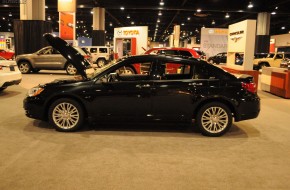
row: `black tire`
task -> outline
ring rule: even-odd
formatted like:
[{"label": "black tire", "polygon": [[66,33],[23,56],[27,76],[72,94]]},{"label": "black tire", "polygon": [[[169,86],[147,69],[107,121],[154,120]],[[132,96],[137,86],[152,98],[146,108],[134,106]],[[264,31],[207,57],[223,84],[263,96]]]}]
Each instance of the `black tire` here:
[{"label": "black tire", "polygon": [[215,64],[215,62],[211,59],[207,62],[211,64]]},{"label": "black tire", "polygon": [[102,58],[98,59],[97,62],[98,67],[100,67],[100,68],[104,66],[105,64],[106,66],[106,60]]},{"label": "black tire", "polygon": [[81,105],[76,101],[72,99],[66,98],[61,98],[52,103],[53,104],[49,107],[48,116],[49,122],[54,126],[57,131],[66,132],[70,132],[78,130],[82,125],[84,121],[84,111]]},{"label": "black tire", "polygon": [[70,63],[67,63],[65,67],[65,69],[68,75],[75,75],[77,73],[77,69]]},{"label": "black tire", "polygon": [[225,105],[221,103],[217,102],[213,102],[203,105],[196,116],[196,123],[202,134],[206,136],[216,137],[221,136],[227,132],[230,128],[232,125],[232,114],[229,108]]},{"label": "black tire", "polygon": [[26,74],[30,73],[32,69],[31,64],[27,61],[21,61],[18,63],[18,67],[20,71],[22,74]]}]

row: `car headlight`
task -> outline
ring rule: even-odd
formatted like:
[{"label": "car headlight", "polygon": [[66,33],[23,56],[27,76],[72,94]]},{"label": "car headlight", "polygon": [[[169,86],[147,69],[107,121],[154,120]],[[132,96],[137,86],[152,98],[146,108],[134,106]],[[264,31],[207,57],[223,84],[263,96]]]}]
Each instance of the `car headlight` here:
[{"label": "car headlight", "polygon": [[44,89],[45,88],[38,87],[35,87],[31,88],[28,92],[28,96],[30,96],[30,97],[39,95]]}]

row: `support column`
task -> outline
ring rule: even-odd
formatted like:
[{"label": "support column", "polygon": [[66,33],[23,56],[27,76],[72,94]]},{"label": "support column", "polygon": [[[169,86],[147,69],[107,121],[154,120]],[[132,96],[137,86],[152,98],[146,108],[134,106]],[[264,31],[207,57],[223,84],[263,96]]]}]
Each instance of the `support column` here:
[{"label": "support column", "polygon": [[25,3],[20,3],[20,20],[14,20],[13,24],[14,26],[15,49],[15,54],[17,55],[27,53],[32,53],[40,49],[48,44],[44,38],[43,39],[43,34],[52,32],[52,26],[50,22],[45,22],[45,0],[30,0]]},{"label": "support column", "polygon": [[169,47],[173,47],[174,45],[173,41],[174,43],[174,37],[172,33],[169,37]]},{"label": "support column", "polygon": [[179,47],[179,43],[180,33],[180,25],[175,25],[174,28],[174,47]]},{"label": "support column", "polygon": [[258,53],[269,53],[270,41],[270,37],[269,33],[270,29],[270,20],[271,14],[266,12],[260,12],[262,13],[258,13],[257,24],[256,42],[255,47],[255,52]]},{"label": "support column", "polygon": [[95,46],[104,46],[105,44],[105,9],[100,7],[97,7],[93,8],[93,23],[92,40],[92,45]]}]

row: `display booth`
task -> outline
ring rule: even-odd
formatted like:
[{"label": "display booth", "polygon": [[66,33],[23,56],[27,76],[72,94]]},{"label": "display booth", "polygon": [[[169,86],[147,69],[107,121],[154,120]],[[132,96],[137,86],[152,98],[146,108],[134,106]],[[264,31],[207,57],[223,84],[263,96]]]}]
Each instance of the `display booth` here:
[{"label": "display booth", "polygon": [[119,58],[125,56],[143,54],[147,48],[148,38],[148,26],[137,26],[135,27],[125,27],[115,28],[114,31],[114,46],[115,58]]},{"label": "display booth", "polygon": [[256,28],[256,20],[245,20],[235,24],[229,25],[228,36],[228,43],[227,60],[227,64],[223,68],[231,73],[246,74],[252,75],[256,84],[258,84],[258,80],[259,72],[254,70],[253,69],[253,63],[255,46]]},{"label": "display booth", "polygon": [[285,98],[290,98],[290,70],[283,68],[269,67],[265,67],[262,69],[261,80],[261,90],[269,92],[278,96],[284,97]]},{"label": "display booth", "polygon": [[202,28],[201,31],[201,38],[200,49],[206,53],[207,57],[210,57],[215,55],[219,53],[227,52],[228,36],[228,29],[218,28]]}]

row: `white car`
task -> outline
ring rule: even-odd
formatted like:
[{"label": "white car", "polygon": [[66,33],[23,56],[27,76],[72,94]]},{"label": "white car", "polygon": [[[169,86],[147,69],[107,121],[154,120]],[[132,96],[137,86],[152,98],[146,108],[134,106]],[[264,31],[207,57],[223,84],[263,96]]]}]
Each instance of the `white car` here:
[{"label": "white car", "polygon": [[1,91],[8,87],[8,86],[15,85],[19,84],[21,82],[22,78],[21,72],[19,70],[17,65],[15,61],[6,60],[5,58],[1,57],[0,58],[0,91]]}]

